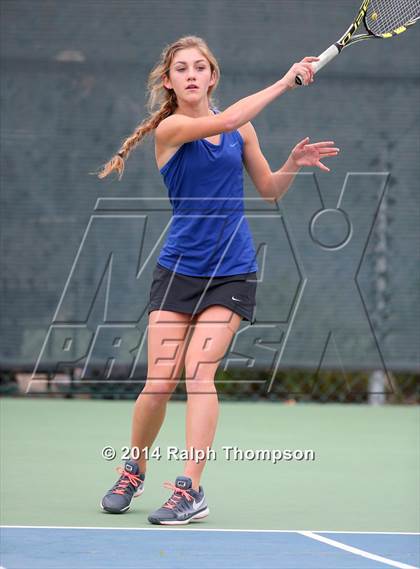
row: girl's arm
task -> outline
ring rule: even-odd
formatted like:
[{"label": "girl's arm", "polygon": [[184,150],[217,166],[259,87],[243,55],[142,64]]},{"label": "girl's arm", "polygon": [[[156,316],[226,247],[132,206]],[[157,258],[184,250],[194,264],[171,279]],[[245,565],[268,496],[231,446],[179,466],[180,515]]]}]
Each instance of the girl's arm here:
[{"label": "girl's arm", "polygon": [[245,167],[253,182],[263,199],[267,201],[278,200],[286,193],[300,169],[305,166],[316,166],[325,171],[331,171],[320,161],[327,157],[336,156],[339,152],[339,148],[333,147],[334,141],[328,141],[309,144],[309,136],[295,146],[285,163],[279,170],[272,172],[260,148],[257,135],[251,123],[249,123],[242,129],[244,141],[244,155],[243,159]]},{"label": "girl's arm", "polygon": [[255,117],[270,103],[285,92],[296,87],[295,77],[300,74],[304,79],[305,86],[312,82],[314,74],[310,63],[319,59],[315,57],[306,57],[299,63],[294,64],[282,79],[262,90],[238,101],[217,115],[193,118],[178,114],[172,115],[163,120],[156,129],[155,134],[158,142],[167,146],[178,146],[184,143],[237,129]]},{"label": "girl's arm", "polygon": [[314,72],[311,63],[320,59],[316,57],[305,57],[302,61],[293,65],[283,78],[265,89],[242,99],[229,107],[224,111],[231,118],[233,126],[232,130],[237,129],[254,118],[270,103],[285,92],[296,88],[295,75],[298,68],[303,70],[304,76],[304,84],[307,85],[313,82]]}]

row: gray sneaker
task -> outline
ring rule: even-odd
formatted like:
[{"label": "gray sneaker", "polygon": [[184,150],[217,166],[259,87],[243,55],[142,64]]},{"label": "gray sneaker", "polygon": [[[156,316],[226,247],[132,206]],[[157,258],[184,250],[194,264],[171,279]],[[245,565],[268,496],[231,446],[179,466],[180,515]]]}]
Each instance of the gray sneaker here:
[{"label": "gray sneaker", "polygon": [[148,520],[151,524],[174,525],[187,524],[191,521],[197,520],[206,517],[209,513],[209,509],[205,500],[203,488],[199,486],[199,493],[192,488],[192,479],[183,475],[176,478],[175,485],[169,482],[165,482],[164,486],[174,491],[173,494],[165,503],[161,508],[149,515]]},{"label": "gray sneaker", "polygon": [[144,484],[145,474],[141,474],[137,463],[133,460],[129,460],[125,462],[124,468],[118,466],[117,470],[120,474],[120,478],[106,494],[103,498],[100,505],[103,510],[112,513],[121,513],[125,512],[129,509],[132,498],[140,495],[144,490]]}]

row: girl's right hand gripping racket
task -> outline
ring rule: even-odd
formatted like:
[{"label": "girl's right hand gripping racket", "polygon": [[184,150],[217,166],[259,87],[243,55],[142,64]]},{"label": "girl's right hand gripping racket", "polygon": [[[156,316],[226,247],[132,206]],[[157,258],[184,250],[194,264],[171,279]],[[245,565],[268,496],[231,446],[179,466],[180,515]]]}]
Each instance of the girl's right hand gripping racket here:
[{"label": "girl's right hand gripping racket", "polygon": [[[337,56],[346,47],[360,41],[371,39],[387,39],[404,32],[418,20],[420,16],[420,0],[364,0],[361,6],[357,17],[342,37],[319,56],[319,61],[312,63],[313,69],[315,73]],[[367,32],[362,34],[354,35],[356,30],[363,24]],[[298,85],[303,85],[303,80],[301,76],[297,74],[295,80]]]}]

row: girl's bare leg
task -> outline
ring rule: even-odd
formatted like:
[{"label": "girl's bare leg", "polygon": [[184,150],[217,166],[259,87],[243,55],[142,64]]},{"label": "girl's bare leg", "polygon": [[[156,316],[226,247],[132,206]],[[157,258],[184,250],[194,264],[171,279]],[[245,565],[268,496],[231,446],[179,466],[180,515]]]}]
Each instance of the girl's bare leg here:
[{"label": "girl's bare leg", "polygon": [[[185,355],[185,375],[188,396],[186,422],[186,448],[195,450],[202,449],[205,453],[212,445],[216,429],[219,411],[217,392],[214,383],[214,377],[219,364],[226,352],[241,322],[241,317],[226,307],[218,305],[213,305],[204,310],[196,318],[193,331]],[[185,465],[184,474],[192,479],[193,488],[198,491],[201,475],[207,460],[197,462],[194,456],[190,456]]]},{"label": "girl's bare leg", "polygon": [[141,451],[137,461],[141,472],[145,473],[147,466],[145,453],[142,449],[151,447],[161,427],[165,416],[167,403],[171,396],[181,376],[184,366],[185,352],[190,334],[191,315],[182,313],[163,310],[157,310],[149,313],[148,338],[148,369],[146,383],[135,404],[132,422],[131,448],[136,447]]}]

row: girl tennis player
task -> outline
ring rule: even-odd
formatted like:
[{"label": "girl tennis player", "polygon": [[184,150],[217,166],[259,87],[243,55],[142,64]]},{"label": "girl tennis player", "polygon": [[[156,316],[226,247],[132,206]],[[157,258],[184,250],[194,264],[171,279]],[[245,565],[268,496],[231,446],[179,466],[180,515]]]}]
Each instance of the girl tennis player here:
[{"label": "girl tennis player", "polygon": [[190,453],[182,474],[172,483],[164,483],[173,492],[169,499],[147,519],[154,524],[183,524],[208,516],[209,510],[200,481],[206,461],[197,459],[200,450],[205,454],[213,443],[218,417],[218,399],[214,381],[216,371],[243,319],[253,322],[258,268],[252,237],[244,214],[243,197],[243,164],[264,200],[277,200],[285,194],[301,166],[316,166],[325,171],[330,171],[320,160],[340,152],[331,141],[310,144],[307,137],[295,146],[285,164],[273,173],[260,149],[256,133],[250,121],[279,96],[295,87],[295,77],[300,74],[306,86],[313,82],[314,74],[310,64],[318,58],[307,57],[292,66],[283,78],[264,89],[240,100],[221,112],[215,107],[211,96],[219,81],[220,73],[216,59],[204,41],[196,36],[187,36],[166,47],[159,62],[149,76],[149,115],[123,143],[119,151],[98,174],[101,179],[115,170],[122,177],[125,160],[146,134],[154,132],[156,162],[168,191],[174,214],[166,241],[160,253],[151,284],[148,329],[148,369],[146,383],[136,402],[133,415],[131,447],[141,451],[138,460],[131,459],[118,469],[121,476],[101,501],[101,508],[107,512],[120,513],[127,511],[133,496],[143,493],[147,462],[146,449],[150,449],[163,423],[167,403],[184,369],[188,399],[186,411],[186,450]]}]

